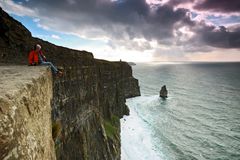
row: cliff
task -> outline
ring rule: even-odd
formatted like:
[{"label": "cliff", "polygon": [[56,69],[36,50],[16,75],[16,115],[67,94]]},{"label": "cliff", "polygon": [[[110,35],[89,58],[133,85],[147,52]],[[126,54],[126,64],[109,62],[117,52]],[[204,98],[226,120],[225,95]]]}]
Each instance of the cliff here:
[{"label": "cliff", "polygon": [[[20,23],[12,18],[0,8],[0,63],[4,64],[3,71],[7,64],[11,66],[14,71],[15,75],[21,74],[21,67],[29,76],[29,81],[24,85],[26,94],[25,98],[34,105],[31,114],[39,114],[46,117],[36,116],[40,119],[33,118],[25,113],[28,103],[25,104],[23,99],[21,102],[6,100],[0,102],[0,114],[7,114],[11,112],[11,106],[15,106],[15,111],[20,113],[15,115],[15,128],[12,129],[13,134],[6,138],[4,133],[0,131],[0,158],[10,155],[21,149],[21,145],[25,146],[24,142],[16,142],[18,134],[22,133],[25,136],[38,134],[42,136],[35,135],[37,144],[46,144],[46,148],[40,146],[30,152],[25,156],[36,156],[31,159],[52,159],[56,158],[65,160],[82,159],[120,159],[120,123],[119,118],[130,113],[125,103],[126,99],[132,97],[140,95],[138,80],[132,76],[132,68],[125,62],[111,62],[103,60],[94,59],[93,54],[85,51],[79,51],[57,46],[37,38],[32,37],[30,32]],[[61,78],[53,77],[42,67],[34,67],[22,66],[27,64],[27,57],[29,52],[36,43],[42,44],[43,51],[54,64],[64,69],[64,76]],[[28,85],[32,77],[32,88],[36,87],[39,97],[35,100],[32,92]],[[12,89],[17,90],[16,86],[10,77],[6,76],[2,81],[12,83]],[[26,132],[20,132],[19,130],[26,120],[30,123],[27,127]],[[7,123],[13,123],[11,119],[4,120],[0,119],[0,123],[1,128]],[[47,122],[49,110],[48,101],[51,108],[51,122]],[[11,97],[19,100],[24,95],[16,94]],[[51,126],[52,132],[46,131]],[[55,143],[52,150],[51,141]],[[11,65],[22,65],[18,68]],[[23,93],[20,87],[17,92]],[[0,83],[0,90],[4,84]],[[4,91],[11,91],[7,87]],[[46,154],[46,149],[51,153]],[[42,107],[43,101],[46,106]],[[21,78],[17,76],[15,80]],[[43,139],[49,143],[44,143]],[[1,110],[7,110],[7,113]],[[9,103],[13,105],[6,105]],[[16,117],[22,117],[22,119]]]},{"label": "cliff", "polygon": [[0,69],[0,136],[0,159],[55,159],[55,155],[54,144],[52,139],[51,106],[50,100],[52,97],[52,83],[51,72],[46,69],[46,67],[37,67],[15,66],[1,66]]}]

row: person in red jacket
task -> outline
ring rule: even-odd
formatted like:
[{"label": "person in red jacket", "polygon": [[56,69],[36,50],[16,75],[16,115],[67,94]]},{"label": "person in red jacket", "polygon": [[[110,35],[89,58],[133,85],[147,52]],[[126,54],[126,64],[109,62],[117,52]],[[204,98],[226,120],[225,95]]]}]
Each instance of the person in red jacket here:
[{"label": "person in red jacket", "polygon": [[58,75],[61,76],[62,76],[63,73],[56,68],[52,63],[47,61],[46,57],[44,55],[41,50],[41,46],[38,44],[37,43],[34,47],[34,51],[33,49],[29,54],[28,61],[29,59],[29,65],[33,66],[40,65],[48,65],[50,66],[53,73]]}]

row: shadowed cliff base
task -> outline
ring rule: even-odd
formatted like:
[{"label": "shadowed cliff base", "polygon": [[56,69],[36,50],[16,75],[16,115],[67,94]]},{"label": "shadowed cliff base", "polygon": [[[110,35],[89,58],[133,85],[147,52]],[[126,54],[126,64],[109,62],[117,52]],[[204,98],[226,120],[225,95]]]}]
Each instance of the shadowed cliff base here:
[{"label": "shadowed cliff base", "polygon": [[[44,125],[37,130],[42,134],[44,126],[53,124],[53,130],[54,136],[50,131],[51,137],[47,140],[52,141],[54,137],[55,149],[50,155],[54,155],[56,151],[56,158],[65,160],[69,159],[120,159],[120,126],[119,119],[124,115],[129,114],[129,110],[125,103],[127,98],[141,95],[137,80],[132,75],[132,68],[125,62],[111,62],[94,58],[92,53],[85,51],[79,51],[57,46],[37,38],[33,38],[30,33],[22,24],[15,20],[0,8],[0,28],[2,28],[0,35],[0,63],[6,65],[27,64],[27,57],[29,52],[35,44],[39,44],[43,47],[43,51],[52,62],[59,67],[64,68],[65,75],[61,78],[53,77],[52,82],[51,115],[52,122],[41,121]],[[33,76],[39,72],[33,69],[41,70],[41,66],[32,67],[24,66],[24,71],[29,72],[28,74]],[[20,144],[15,144],[4,142],[6,148],[9,145],[19,151]],[[9,154],[14,150],[2,150],[1,156],[3,157]],[[23,134],[32,134],[35,132],[30,129]],[[40,159],[44,159],[44,152],[39,152]],[[20,127],[12,131],[14,136]],[[21,112],[21,108],[16,107],[16,112]],[[40,114],[45,114],[45,111],[40,110]],[[34,104],[38,107],[41,108],[40,104]],[[33,99],[30,95],[26,98]],[[40,96],[45,92],[39,92]],[[17,137],[12,136],[14,141]],[[11,81],[11,79],[3,81]],[[1,125],[5,123],[1,122]],[[17,75],[15,78],[18,79]]]}]

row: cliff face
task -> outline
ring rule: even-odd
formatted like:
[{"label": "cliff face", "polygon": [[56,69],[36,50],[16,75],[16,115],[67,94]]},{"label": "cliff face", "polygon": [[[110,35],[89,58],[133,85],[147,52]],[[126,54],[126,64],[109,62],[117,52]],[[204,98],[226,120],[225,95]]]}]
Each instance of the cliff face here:
[{"label": "cliff face", "polygon": [[43,51],[52,62],[58,66],[64,68],[64,76],[60,78],[53,77],[52,86],[53,84],[53,96],[51,100],[52,114],[52,138],[55,144],[56,155],[57,159],[102,159],[120,159],[120,124],[119,119],[124,115],[130,114],[128,108],[125,104],[125,99],[130,97],[139,96],[140,92],[137,79],[132,76],[132,68],[125,62],[112,62],[95,59],[91,53],[84,51],[78,51],[54,45],[36,38],[32,38],[30,32],[18,22],[7,15],[4,11],[0,9],[0,28],[2,28],[0,35],[0,63],[11,64],[26,64],[28,54],[34,44],[38,43],[42,45]]},{"label": "cliff face", "polygon": [[[132,77],[131,69],[126,63],[110,62],[99,60],[95,60],[93,64],[84,66],[80,65],[72,66],[65,66],[66,76],[60,79],[59,78],[54,80],[54,89],[52,107],[53,105],[53,120],[60,122],[62,130],[56,139],[57,155],[59,159],[120,159],[120,127],[119,118],[126,114],[130,114],[128,108],[125,104],[126,93],[127,91],[125,87],[127,83],[132,84],[137,84],[137,80]],[[139,86],[129,85],[134,89]],[[137,91],[135,95],[140,94]]]},{"label": "cliff face", "polygon": [[1,66],[0,69],[0,130],[0,159],[56,159],[54,147],[54,143],[52,139],[51,105],[50,100],[52,97],[52,83],[51,72],[47,71],[46,67],[35,67],[11,66]]}]

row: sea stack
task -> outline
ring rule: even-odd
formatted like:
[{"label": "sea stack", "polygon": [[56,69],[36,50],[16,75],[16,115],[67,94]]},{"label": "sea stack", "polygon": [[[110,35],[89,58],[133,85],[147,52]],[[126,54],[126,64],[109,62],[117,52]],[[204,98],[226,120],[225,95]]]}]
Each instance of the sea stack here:
[{"label": "sea stack", "polygon": [[163,86],[162,87],[160,91],[160,97],[165,98],[167,98],[168,90],[167,92],[166,85],[165,85]]}]

